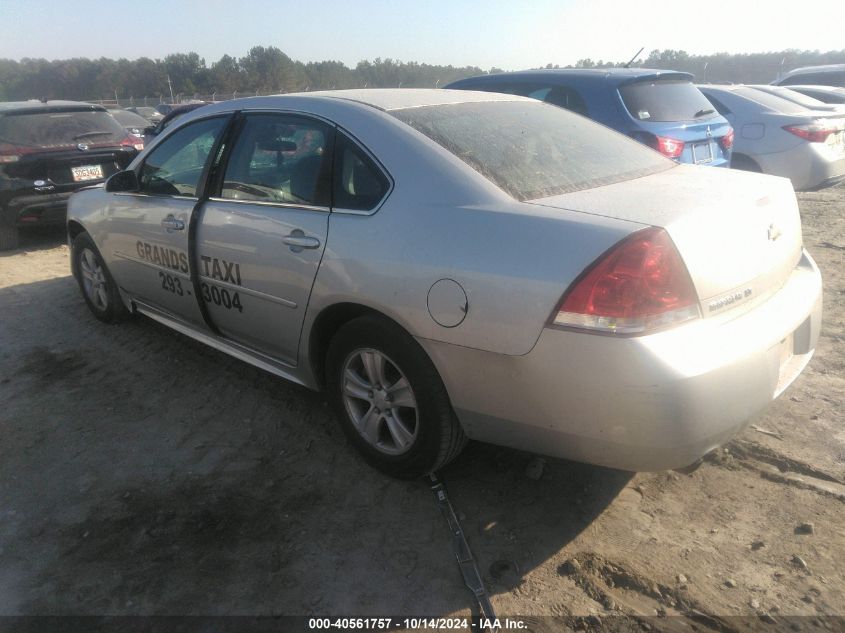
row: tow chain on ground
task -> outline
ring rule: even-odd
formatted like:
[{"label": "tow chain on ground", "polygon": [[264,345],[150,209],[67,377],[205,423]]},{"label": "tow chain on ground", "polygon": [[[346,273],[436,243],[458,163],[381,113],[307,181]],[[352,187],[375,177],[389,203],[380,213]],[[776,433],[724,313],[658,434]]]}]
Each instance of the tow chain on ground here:
[{"label": "tow chain on ground", "polygon": [[[434,494],[437,505],[448,524],[450,531],[453,550],[466,585],[474,594],[482,617],[489,622],[495,621],[496,617],[479,570],[459,521],[447,494],[445,486],[434,472],[428,476],[431,489]],[[492,631],[498,631],[498,626],[495,630],[491,627],[487,628]]]}]

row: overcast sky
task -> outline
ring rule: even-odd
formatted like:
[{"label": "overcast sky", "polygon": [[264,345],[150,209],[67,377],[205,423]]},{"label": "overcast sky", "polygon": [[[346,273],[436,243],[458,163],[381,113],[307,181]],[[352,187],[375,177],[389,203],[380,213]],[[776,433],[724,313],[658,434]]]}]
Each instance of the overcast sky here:
[{"label": "overcast sky", "polygon": [[117,2],[58,0],[0,0],[0,58],[141,57],[161,58],[170,53],[196,51],[209,65],[225,54],[240,57],[253,45],[276,46],[297,61],[339,60],[350,66],[376,57],[461,66],[498,67],[509,70],[542,66],[548,63],[567,65],[583,58],[618,62],[629,59],[639,49],[682,49],[692,54],[760,52],[790,49],[845,50],[845,0],[803,0],[799,2],[735,0],[621,2],[608,0],[274,0],[121,0]]}]

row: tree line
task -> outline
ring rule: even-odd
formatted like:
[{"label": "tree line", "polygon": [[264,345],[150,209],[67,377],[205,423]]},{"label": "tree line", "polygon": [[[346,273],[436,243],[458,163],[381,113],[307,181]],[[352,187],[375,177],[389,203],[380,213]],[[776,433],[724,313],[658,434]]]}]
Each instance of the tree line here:
[{"label": "tree line", "polygon": [[353,69],[338,61],[302,62],[293,60],[278,48],[256,46],[240,59],[226,55],[209,65],[196,52],[171,54],[156,60],[144,57],[135,60],[102,58],[96,59],[78,58],[55,60],[25,58],[20,60],[0,59],[0,101],[20,100],[34,98],[93,100],[152,96],[169,100],[171,96],[189,97],[195,94],[257,93],[268,94],[311,90],[362,87],[432,87],[484,72],[481,68],[433,65],[379,58],[372,61],[361,61]]},{"label": "tree line", "polygon": [[[170,54],[162,59],[139,58],[134,60],[101,58],[97,59],[77,58],[58,60],[25,58],[20,60],[0,59],[0,101],[36,98],[88,100],[152,97],[167,100],[178,95],[187,98],[195,95],[272,93],[362,87],[433,87],[442,86],[458,79],[479,74],[501,72],[498,67],[486,70],[473,66],[456,67],[378,58],[349,67],[338,61],[304,62],[293,60],[277,47],[255,46],[239,59],[226,54],[210,65],[195,52]],[[845,49],[827,52],[792,50],[746,54],[717,53],[710,55],[691,55],[682,50],[652,50],[647,57],[636,60],[630,65],[692,72],[698,81],[746,83],[769,83],[781,73],[800,66],[845,62]],[[621,62],[581,59],[576,64],[564,67],[599,68],[623,65],[627,59]],[[562,66],[548,64],[546,68],[558,68]]]},{"label": "tree line", "polygon": [[[698,83],[741,83],[752,84],[769,83],[790,70],[805,66],[845,63],[845,49],[825,52],[790,49],[776,52],[733,54],[723,52],[707,55],[691,55],[682,50],[665,49],[651,51],[647,57],[637,59],[631,66],[674,70],[692,73]],[[581,59],[573,66],[581,68],[603,68],[623,65],[627,60],[619,62],[594,61],[590,59]]]}]

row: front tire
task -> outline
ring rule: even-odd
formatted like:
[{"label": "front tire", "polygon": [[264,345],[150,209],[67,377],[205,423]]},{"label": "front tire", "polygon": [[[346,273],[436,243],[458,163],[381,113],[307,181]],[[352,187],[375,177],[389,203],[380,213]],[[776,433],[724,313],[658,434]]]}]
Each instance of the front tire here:
[{"label": "front tire", "polygon": [[394,323],[382,318],[365,315],[346,324],[334,335],[327,353],[327,384],[330,399],[346,435],[370,465],[391,476],[408,479],[422,476],[440,468],[457,456],[466,443],[466,437],[455,416],[444,386],[433,364],[418,343]]},{"label": "front tire", "polygon": [[96,246],[90,236],[86,233],[80,233],[73,241],[72,252],[73,270],[80,287],[84,300],[95,317],[106,323],[116,323],[124,320],[130,315],[120,296],[117,285],[108,270]]}]

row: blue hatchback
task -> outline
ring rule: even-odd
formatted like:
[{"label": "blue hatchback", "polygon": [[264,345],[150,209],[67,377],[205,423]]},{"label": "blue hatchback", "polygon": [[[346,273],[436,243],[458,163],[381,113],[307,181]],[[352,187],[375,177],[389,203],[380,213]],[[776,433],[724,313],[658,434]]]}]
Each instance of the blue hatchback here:
[{"label": "blue hatchback", "polygon": [[688,73],[640,68],[609,68],[605,69],[552,69],[494,74],[462,79],[445,87],[452,89],[478,90],[522,95],[538,99],[576,112],[634,138],[678,162],[729,167],[734,135],[731,127],[693,83],[694,76]]}]

